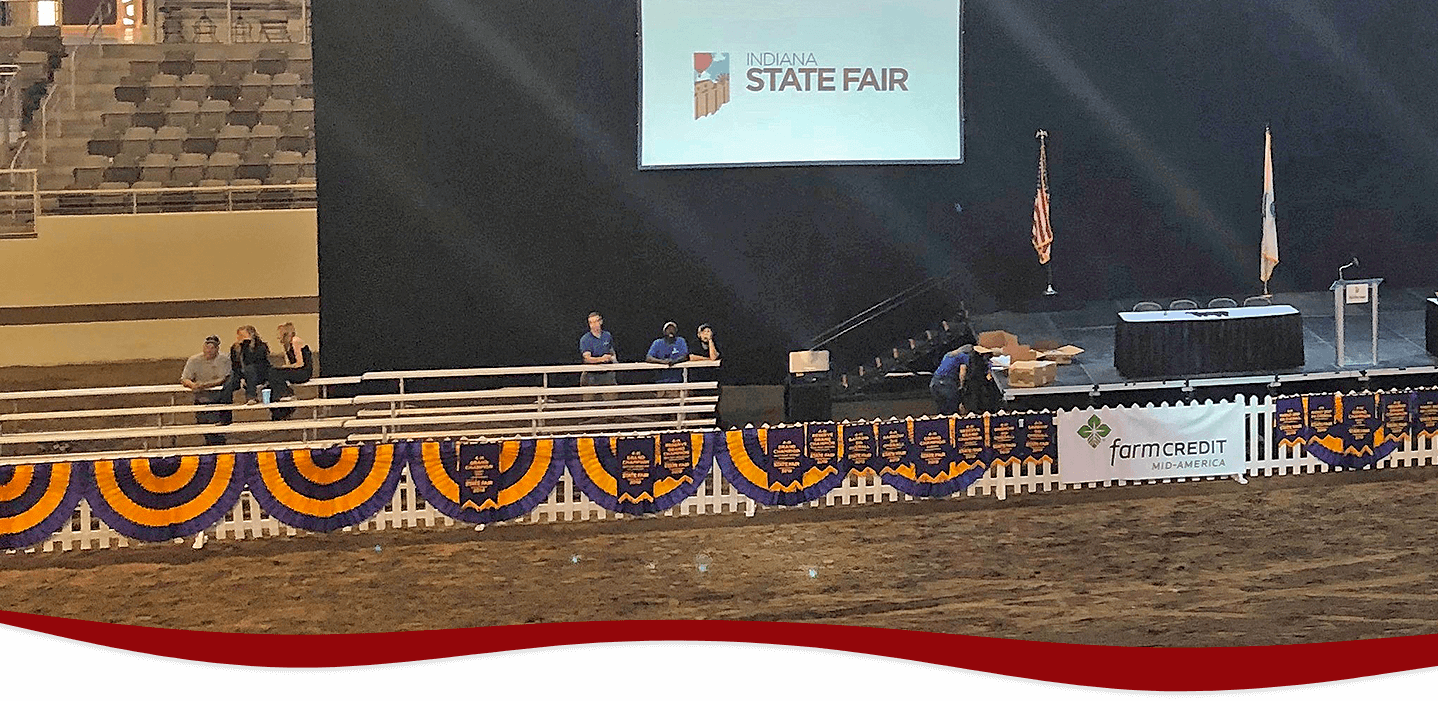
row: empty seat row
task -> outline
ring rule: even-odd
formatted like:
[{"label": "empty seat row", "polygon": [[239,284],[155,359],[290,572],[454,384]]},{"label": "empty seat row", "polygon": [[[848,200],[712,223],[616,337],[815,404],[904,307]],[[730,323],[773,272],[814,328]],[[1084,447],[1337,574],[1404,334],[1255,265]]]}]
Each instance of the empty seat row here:
[{"label": "empty seat row", "polygon": [[294,56],[284,49],[265,48],[252,57],[238,57],[225,55],[224,50],[205,51],[167,50],[163,58],[132,59],[130,75],[145,82],[159,74],[166,74],[178,77],[194,73],[200,73],[215,77],[225,74],[246,73],[252,72],[271,75],[287,72],[306,73],[311,72],[312,62],[306,50]]},{"label": "empty seat row", "polygon": [[239,82],[212,82],[206,76],[190,77],[178,82],[165,81],[142,83],[125,76],[114,89],[114,97],[117,102],[139,105],[149,102],[168,104],[179,99],[201,102],[210,99],[229,101],[241,100],[260,101],[271,98],[292,100],[313,98],[313,84],[295,73],[285,73],[272,80],[267,76],[253,74]]},{"label": "empty seat row", "polygon": [[203,104],[189,100],[177,100],[167,105],[149,102],[138,107],[128,102],[111,103],[102,113],[101,122],[104,127],[112,129],[140,126],[156,129],[166,126],[217,128],[227,123],[252,127],[260,123],[279,126],[294,125],[303,128],[312,128],[314,123],[313,99],[301,98],[293,100],[271,98],[261,103],[239,100],[234,103],[220,100],[207,100]]},{"label": "empty seat row", "polygon": [[74,189],[97,189],[104,182],[134,183],[141,180],[161,183],[171,186],[195,186],[203,180],[232,181],[242,179],[250,179],[273,184],[292,184],[314,176],[314,152],[306,154],[290,151],[282,151],[266,158],[250,156],[242,157],[235,153],[216,153],[207,157],[200,154],[183,154],[178,158],[165,154],[150,154],[137,164],[117,164],[102,156],[88,155],[74,170]]},{"label": "empty seat row", "polygon": [[256,150],[268,153],[279,151],[307,151],[312,149],[314,141],[313,131],[294,127],[284,130],[272,125],[257,125],[253,130],[242,125],[227,125],[217,130],[198,128],[192,131],[169,126],[154,130],[147,127],[132,127],[119,134],[102,131],[88,142],[88,154],[110,157],[140,158],[149,153],[166,153],[177,156],[182,153],[199,153],[207,155],[216,152],[243,153]]},{"label": "empty seat row", "polygon": [[130,76],[123,76],[113,92],[117,101],[139,104],[148,101],[168,103],[177,99],[200,101],[207,99],[234,100],[239,99],[262,100],[268,97],[293,100],[302,97],[313,97],[313,83],[296,73],[284,73],[274,76],[252,73],[236,79],[226,77],[215,81],[203,74],[191,74],[178,79],[164,74],[155,76],[147,83]]}]

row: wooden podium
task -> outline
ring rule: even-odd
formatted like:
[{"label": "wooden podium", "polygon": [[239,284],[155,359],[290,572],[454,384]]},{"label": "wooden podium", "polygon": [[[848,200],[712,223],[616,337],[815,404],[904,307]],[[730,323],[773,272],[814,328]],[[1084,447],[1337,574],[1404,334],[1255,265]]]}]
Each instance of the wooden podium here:
[{"label": "wooden podium", "polygon": [[1363,364],[1376,366],[1378,362],[1378,288],[1383,278],[1369,278],[1365,279],[1347,280],[1341,279],[1334,282],[1330,288],[1334,294],[1334,301],[1336,336],[1336,366],[1341,367],[1347,366],[1345,355],[1345,310],[1348,305],[1367,303],[1370,309],[1371,331],[1370,337],[1371,355],[1371,363],[1352,363],[1356,365]]}]

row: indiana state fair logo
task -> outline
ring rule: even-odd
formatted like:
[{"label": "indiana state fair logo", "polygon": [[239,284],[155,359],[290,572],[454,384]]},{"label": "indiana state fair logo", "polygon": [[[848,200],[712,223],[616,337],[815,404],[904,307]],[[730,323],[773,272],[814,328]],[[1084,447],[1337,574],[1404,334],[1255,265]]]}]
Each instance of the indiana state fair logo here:
[{"label": "indiana state fair logo", "polygon": [[1077,430],[1078,435],[1083,438],[1090,444],[1091,448],[1097,448],[1101,441],[1111,433],[1111,428],[1106,424],[1096,415],[1092,415],[1088,421]]},{"label": "indiana state fair logo", "polygon": [[721,107],[729,102],[730,94],[730,80],[729,53],[695,52],[694,57],[694,114],[696,120],[714,114]]}]

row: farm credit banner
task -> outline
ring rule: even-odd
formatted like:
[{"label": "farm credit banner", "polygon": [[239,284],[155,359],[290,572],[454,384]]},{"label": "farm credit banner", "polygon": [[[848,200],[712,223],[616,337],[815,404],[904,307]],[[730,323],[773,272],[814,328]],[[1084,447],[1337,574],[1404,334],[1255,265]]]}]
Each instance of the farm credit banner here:
[{"label": "farm credit banner", "polygon": [[1093,409],[1062,412],[1058,420],[1058,445],[1063,458],[1059,470],[1061,482],[1068,484],[1114,480],[1141,480],[1237,474],[1245,469],[1244,407],[1234,402],[1188,406]]}]

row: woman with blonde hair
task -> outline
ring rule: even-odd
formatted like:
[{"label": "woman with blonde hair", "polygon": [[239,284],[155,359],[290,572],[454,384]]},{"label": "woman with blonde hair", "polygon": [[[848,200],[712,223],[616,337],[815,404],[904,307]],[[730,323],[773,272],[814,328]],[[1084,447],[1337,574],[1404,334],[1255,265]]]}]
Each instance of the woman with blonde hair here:
[{"label": "woman with blonde hair", "polygon": [[285,356],[285,363],[273,367],[269,374],[269,385],[273,393],[282,401],[294,399],[294,392],[290,385],[307,382],[313,377],[313,354],[308,345],[297,336],[293,323],[287,322],[278,326],[279,342]]}]

